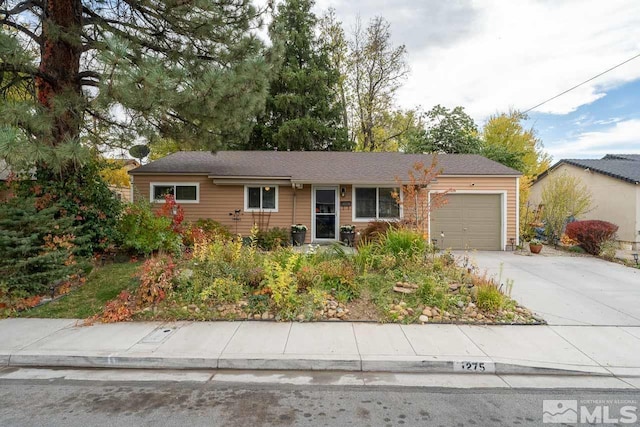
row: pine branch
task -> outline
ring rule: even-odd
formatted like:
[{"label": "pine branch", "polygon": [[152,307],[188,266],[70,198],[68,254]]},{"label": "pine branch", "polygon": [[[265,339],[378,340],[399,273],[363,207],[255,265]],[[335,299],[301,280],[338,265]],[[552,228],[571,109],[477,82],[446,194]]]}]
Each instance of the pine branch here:
[{"label": "pine branch", "polygon": [[42,38],[30,30],[26,27],[17,23],[10,21],[5,18],[0,19],[0,26],[3,25],[14,28],[23,34],[27,36],[40,45]]}]

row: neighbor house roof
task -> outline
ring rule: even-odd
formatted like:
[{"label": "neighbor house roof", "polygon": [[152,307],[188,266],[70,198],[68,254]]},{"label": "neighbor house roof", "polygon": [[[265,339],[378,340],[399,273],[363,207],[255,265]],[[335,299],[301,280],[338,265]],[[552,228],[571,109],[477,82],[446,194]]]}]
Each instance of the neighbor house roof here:
[{"label": "neighbor house roof", "polygon": [[636,184],[640,183],[640,155],[636,154],[608,154],[601,159],[562,159],[538,177],[538,181],[545,176],[550,171],[562,164],[568,164],[595,172],[628,182]]},{"label": "neighbor house roof", "polygon": [[[290,179],[295,182],[352,183],[366,183],[395,182],[396,176],[405,177],[416,161],[424,162],[428,167],[431,163],[432,155],[393,153],[299,151],[220,151],[214,154],[207,152],[185,152],[175,153],[130,171],[131,174],[206,174],[212,177],[227,178],[269,177]],[[520,176],[520,172],[478,155],[456,154],[443,154],[437,156],[438,168],[442,168],[442,175],[467,175]]]}]

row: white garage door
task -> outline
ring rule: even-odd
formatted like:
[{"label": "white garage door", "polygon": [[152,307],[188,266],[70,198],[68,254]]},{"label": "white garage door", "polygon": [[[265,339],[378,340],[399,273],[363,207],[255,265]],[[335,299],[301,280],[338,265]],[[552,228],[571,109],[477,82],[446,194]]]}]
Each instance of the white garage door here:
[{"label": "white garage door", "polygon": [[[501,233],[502,229],[501,194],[451,194],[446,196],[447,204],[431,212],[431,220],[430,227],[432,240],[438,238],[438,245],[444,248],[459,249],[502,250]],[[442,232],[445,238],[440,237]]]}]

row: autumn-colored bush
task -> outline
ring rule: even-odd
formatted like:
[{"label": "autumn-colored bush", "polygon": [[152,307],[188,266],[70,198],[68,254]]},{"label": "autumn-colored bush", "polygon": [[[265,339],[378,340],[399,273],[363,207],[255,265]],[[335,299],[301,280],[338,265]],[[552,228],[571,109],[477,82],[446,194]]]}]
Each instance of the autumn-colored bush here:
[{"label": "autumn-colored bush", "polygon": [[196,242],[207,240],[207,241],[220,240],[226,240],[231,238],[231,234],[228,228],[218,222],[211,219],[198,219],[197,221],[189,223],[183,227],[182,235],[184,246],[193,247]]},{"label": "autumn-colored bush", "polygon": [[103,312],[87,319],[87,325],[97,321],[104,323],[127,321],[131,320],[136,313],[146,308],[159,303],[166,299],[168,294],[172,291],[175,285],[178,272],[176,265],[172,258],[166,255],[149,258],[140,268],[137,274],[140,284],[134,295],[127,290],[124,290],[114,299],[107,303]]},{"label": "autumn-colored bush", "polygon": [[367,225],[360,233],[358,241],[358,245],[362,245],[373,242],[376,242],[386,235],[387,231],[393,228],[397,228],[397,223],[386,221],[371,221]]},{"label": "autumn-colored bush", "polygon": [[139,306],[145,307],[151,305],[157,304],[166,298],[166,294],[173,289],[176,272],[176,265],[170,256],[158,256],[147,260],[142,266],[139,274],[140,284],[136,294]]},{"label": "autumn-colored bush", "polygon": [[600,220],[586,220],[582,221],[577,221],[569,223],[566,228],[566,235],[570,238],[578,242],[583,249],[588,253],[595,255],[600,254],[602,244],[607,241],[613,239],[618,229],[618,226],[609,222]]}]

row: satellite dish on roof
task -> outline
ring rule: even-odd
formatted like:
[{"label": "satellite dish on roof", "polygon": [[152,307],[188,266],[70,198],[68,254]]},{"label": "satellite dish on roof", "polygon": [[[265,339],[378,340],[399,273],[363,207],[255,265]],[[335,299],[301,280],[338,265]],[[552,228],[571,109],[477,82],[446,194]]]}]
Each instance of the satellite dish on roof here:
[{"label": "satellite dish on roof", "polygon": [[133,157],[140,160],[140,163],[142,163],[143,158],[147,157],[150,153],[150,149],[148,145],[135,145],[129,149],[129,154]]}]

